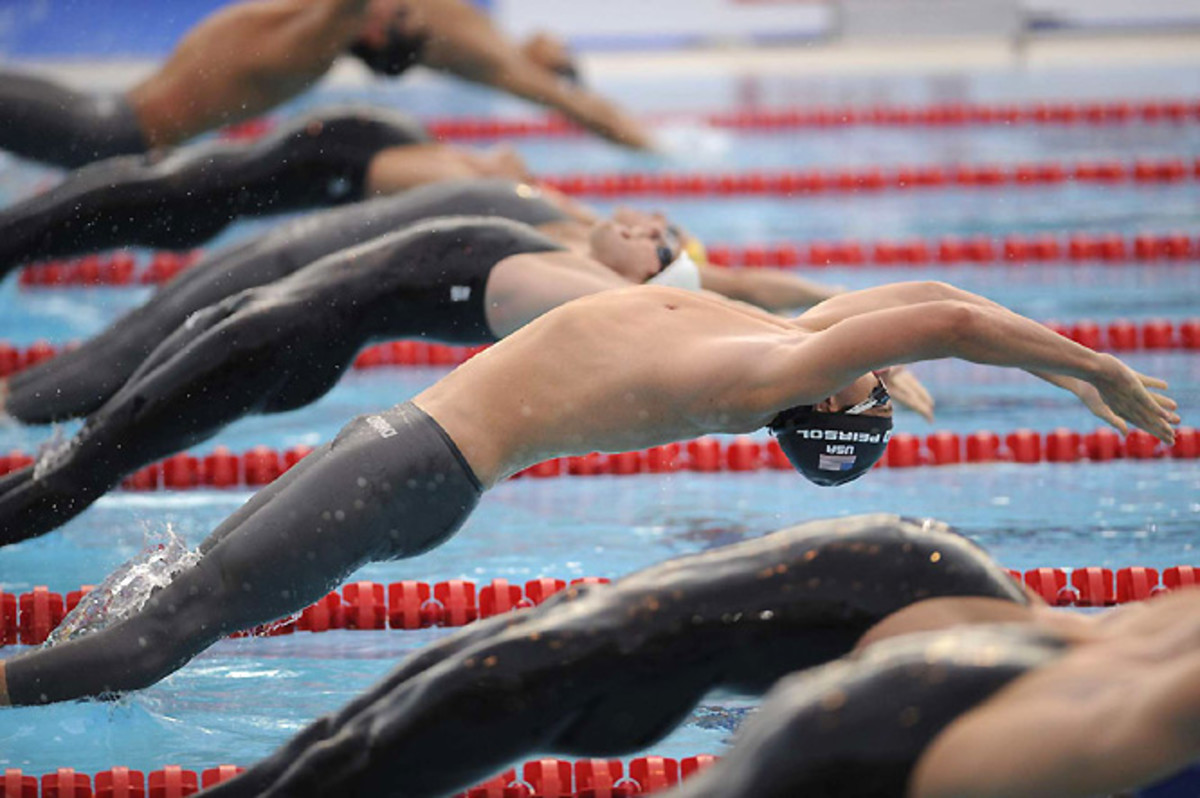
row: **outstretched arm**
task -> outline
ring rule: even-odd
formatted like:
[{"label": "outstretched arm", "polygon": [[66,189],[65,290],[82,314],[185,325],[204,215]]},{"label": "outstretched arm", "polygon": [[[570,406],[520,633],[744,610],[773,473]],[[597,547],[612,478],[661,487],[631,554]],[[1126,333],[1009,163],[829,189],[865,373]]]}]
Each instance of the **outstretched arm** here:
[{"label": "outstretched arm", "polygon": [[775,409],[817,402],[848,385],[864,373],[894,365],[943,358],[957,358],[973,362],[1056,374],[1090,383],[1114,414],[1170,443],[1175,439],[1171,424],[1179,422],[1172,399],[1148,392],[1147,387],[1164,388],[1164,382],[1135,373],[1115,357],[1094,352],[1053,332],[1038,323],[997,306],[950,299],[940,299],[864,312],[838,320],[768,360],[759,378],[775,386]]},{"label": "outstretched arm", "polygon": [[[939,281],[920,281],[891,284],[839,295],[811,309],[796,319],[796,324],[804,329],[821,330],[858,315],[891,308],[899,308],[927,302],[954,301],[976,306],[996,314],[1009,314],[1015,324],[1029,320],[986,298]],[[1078,376],[1055,371],[1051,369],[1022,367],[1035,376],[1076,395],[1094,415],[1127,434],[1128,427],[1124,419],[1107,404],[1097,385]],[[1148,387],[1165,388],[1166,383],[1138,374],[1136,375]],[[1168,399],[1162,406],[1173,411],[1176,405]]]},{"label": "outstretched arm", "polygon": [[701,283],[702,287],[728,297],[749,303],[770,311],[778,311],[815,305],[841,293],[841,288],[818,283],[778,269],[746,269],[705,266],[700,266]]},{"label": "outstretched arm", "polygon": [[430,32],[421,56],[421,64],[449,72],[461,78],[491,86],[552,108],[599,135],[623,145],[646,150],[652,145],[649,136],[636,121],[613,103],[587,90],[562,79],[559,75],[537,62],[494,26],[486,16],[463,0],[410,0],[408,5],[420,18],[420,23]]}]

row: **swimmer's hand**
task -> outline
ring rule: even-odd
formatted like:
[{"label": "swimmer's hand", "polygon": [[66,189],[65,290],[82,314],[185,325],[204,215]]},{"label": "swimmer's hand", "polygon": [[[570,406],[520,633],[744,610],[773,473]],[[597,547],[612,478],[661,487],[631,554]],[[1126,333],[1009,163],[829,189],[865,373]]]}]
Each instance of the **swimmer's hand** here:
[{"label": "swimmer's hand", "polygon": [[902,367],[892,367],[881,373],[889,394],[898,403],[916,412],[929,422],[933,422],[935,401],[926,388],[909,369]]},{"label": "swimmer's hand", "polygon": [[1096,376],[1090,381],[1096,392],[1096,397],[1090,397],[1088,392],[1073,391],[1094,414],[1124,433],[1128,432],[1128,422],[1148,432],[1167,445],[1174,445],[1175,433],[1172,425],[1178,425],[1181,419],[1176,412],[1177,404],[1171,397],[1148,390],[1168,388],[1165,381],[1138,373],[1112,355],[1102,355],[1101,365]]},{"label": "swimmer's hand", "polygon": [[600,96],[587,91],[577,91],[570,99],[569,104],[561,109],[580,124],[611,141],[637,150],[650,151],[654,149],[654,141],[643,125],[615,104]]}]

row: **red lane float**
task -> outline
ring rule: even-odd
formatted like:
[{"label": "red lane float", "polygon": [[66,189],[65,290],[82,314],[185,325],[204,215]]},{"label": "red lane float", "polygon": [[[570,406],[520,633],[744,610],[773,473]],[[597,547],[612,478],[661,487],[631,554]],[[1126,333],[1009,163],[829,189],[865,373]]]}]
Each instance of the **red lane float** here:
[{"label": "red lane float", "polygon": [[868,241],[794,241],[771,244],[713,244],[706,249],[709,263],[721,266],[784,268],[869,265],[880,266],[945,265],[1007,265],[1020,266],[1036,263],[1130,262],[1149,263],[1173,263],[1190,262],[1200,258],[1200,241],[1182,233],[1124,235],[1116,233],[1088,233],[958,237],[950,236],[934,239],[905,239]]},{"label": "red lane float", "polygon": [[[1085,126],[1144,124],[1189,124],[1200,120],[1200,101],[1193,99],[1113,99],[1092,101],[1069,100],[1027,103],[990,103],[963,101],[916,105],[875,104],[867,106],[828,106],[812,105],[777,108],[758,108],[708,114],[704,113],[674,114],[644,119],[645,123],[696,123],[724,129],[771,132],[801,129],[828,129],[867,125],[881,127],[954,127],[990,125]],[[548,114],[530,117],[512,118],[459,116],[424,119],[425,127],[434,138],[453,141],[504,138],[583,136],[589,132],[558,115]],[[224,140],[247,141],[256,139],[276,129],[277,119],[262,117],[227,126],[218,133]]]},{"label": "red lane float", "polygon": [[[607,578],[589,577],[569,580],[541,577],[518,585],[499,577],[481,585],[465,579],[431,583],[408,580],[387,585],[364,581],[347,584],[304,609],[293,619],[285,619],[232,635],[236,637],[263,637],[335,630],[412,630],[433,627],[461,627],[499,614],[531,608],[559,591],[592,584],[609,584]],[[1162,571],[1137,565],[1114,570],[1094,565],[1070,569],[1044,567],[1009,573],[1054,605],[1109,606],[1149,598],[1166,591],[1200,585],[1200,567],[1176,566]],[[0,605],[8,608],[0,617],[0,645],[41,645],[63,617],[63,595],[40,586],[19,596],[0,592]]]},{"label": "red lane float", "polygon": [[[708,247],[708,258],[713,265],[780,268],[871,265],[886,266],[986,264],[1026,265],[1032,263],[1064,262],[1145,263],[1179,263],[1200,259],[1200,241],[1182,233],[1124,235],[1113,232],[1015,235],[998,238],[985,236],[871,241],[787,242],[772,244],[714,244]],[[23,288],[44,288],[146,285],[165,283],[199,259],[202,253],[196,250],[183,254],[164,252],[154,255],[144,269],[138,271],[133,255],[126,253],[95,255],[30,265],[21,270],[18,284]],[[388,351],[380,351],[368,365],[437,363],[399,342]]]},{"label": "red lane float", "polygon": [[1171,185],[1200,179],[1200,164],[1193,158],[1177,157],[1129,162],[1049,163],[934,165],[888,167],[870,166],[866,167],[715,173],[573,173],[541,177],[542,182],[568,195],[608,198],[639,196],[684,197],[772,196],[787,197],[896,190],[902,191],[955,188],[976,190],[1061,185],[1069,183]]},{"label": "red lane float", "polygon": [[[1134,430],[1124,438],[1106,427],[1085,434],[1060,428],[1045,434],[1030,430],[1016,430],[1002,438],[992,431],[980,431],[966,436],[943,430],[922,438],[908,433],[893,434],[879,467],[901,468],[1009,461],[1020,463],[1073,463],[1078,461],[1105,462],[1123,458],[1134,460],[1200,458],[1200,431],[1190,427],[1179,427],[1174,445],[1169,448],[1144,431]],[[643,473],[669,473],[686,470],[704,473],[753,472],[762,469],[789,471],[793,468],[774,439],[760,441],[742,436],[727,443],[707,437],[678,444],[618,454],[557,458],[530,466],[511,478],[545,478],[563,476],[625,476]],[[221,446],[202,458],[183,453],[137,471],[121,482],[124,489],[141,491],[255,487],[267,484],[312,451],[312,447],[298,447],[279,453],[260,445],[239,457]],[[0,455],[0,476],[33,465],[33,458],[22,451]]]},{"label": "red lane float", "polygon": [[[586,759],[571,761],[547,757],[510,768],[469,790],[456,794],[456,798],[614,798],[652,793],[671,787],[715,763],[719,758],[708,753],[679,759],[654,756],[635,757],[627,763],[619,759]],[[91,776],[66,767],[38,778],[11,767],[0,773],[0,793],[6,798],[58,798],[65,796],[107,798],[183,798],[233,778],[245,769],[240,766],[226,764],[195,771],[171,764],[147,774],[125,767],[114,767]]]}]

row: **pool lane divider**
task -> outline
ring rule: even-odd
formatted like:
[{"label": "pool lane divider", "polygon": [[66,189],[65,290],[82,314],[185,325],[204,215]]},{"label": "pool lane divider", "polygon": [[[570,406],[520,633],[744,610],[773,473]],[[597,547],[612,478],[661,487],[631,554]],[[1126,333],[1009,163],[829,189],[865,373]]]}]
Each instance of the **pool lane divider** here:
[{"label": "pool lane divider", "polygon": [[[1089,320],[1071,322],[1049,321],[1045,323],[1049,328],[1091,349],[1118,352],[1161,351],[1200,352],[1200,317],[1175,320],[1153,319],[1137,322],[1121,319],[1104,324]],[[426,366],[455,367],[487,349],[487,345],[471,346],[456,346],[410,339],[375,344],[361,350],[351,365],[356,369],[371,369],[385,367]],[[44,340],[40,340],[23,347],[0,340],[0,377],[5,377],[49,359],[76,346],[72,343],[56,345]]]},{"label": "pool lane divider", "polygon": [[[800,267],[853,266],[998,265],[1024,266],[1035,263],[1104,263],[1110,265],[1134,262],[1138,264],[1200,262],[1200,240],[1183,233],[1125,235],[1114,232],[1078,232],[1063,234],[1010,235],[1002,238],[983,236],[867,241],[824,241],[736,244],[715,243],[706,248],[710,264],[723,266],[793,268]],[[164,284],[201,258],[202,250],[181,253],[162,251],[152,254],[140,267],[134,254],[126,251],[88,255],[33,264],[19,271],[18,285],[24,289],[105,287]]]},{"label": "pool lane divider", "polygon": [[607,198],[653,197],[666,198],[754,196],[797,197],[847,193],[866,194],[893,191],[960,189],[977,190],[1084,184],[1106,187],[1125,184],[1153,186],[1189,183],[1200,180],[1200,160],[1186,156],[1149,159],[1067,162],[1057,161],[990,164],[871,166],[789,170],[761,170],[719,173],[665,172],[576,173],[540,177],[541,182],[572,196]]},{"label": "pool lane divider", "polygon": [[[634,758],[626,762],[620,759],[584,759],[569,761],[549,757],[525,762],[463,792],[454,794],[455,798],[624,798],[667,790],[718,760],[717,756],[705,754],[678,759],[651,755]],[[0,773],[0,794],[7,798],[44,798],[67,796],[105,798],[182,798],[235,777],[244,769],[234,765],[220,765],[198,772],[171,765],[145,774],[141,771],[118,767],[99,772],[93,777],[70,768],[60,768],[39,778],[14,767]]]},{"label": "pool lane divider", "polygon": [[[865,126],[893,128],[920,127],[942,128],[1026,125],[1060,127],[1122,126],[1131,124],[1178,125],[1200,123],[1200,100],[1186,98],[1120,99],[1084,101],[994,102],[948,102],[929,104],[881,104],[850,106],[811,105],[708,113],[676,113],[642,118],[648,124],[697,124],[722,129],[759,132],[778,132],[807,129],[821,130]],[[437,117],[423,120],[428,132],[437,139],[450,141],[577,136],[589,134],[586,130],[555,114],[518,118],[482,117]],[[228,126],[220,134],[228,140],[253,140],[273,130],[276,120],[264,117]]]},{"label": "pool lane divider", "polygon": [[[364,581],[349,583],[301,611],[297,615],[231,635],[235,637],[267,637],[336,630],[414,630],[435,627],[460,627],[504,613],[535,607],[562,590],[575,590],[581,585],[609,583],[607,578],[591,577],[570,579],[543,577],[526,581],[523,587],[500,577],[479,585],[473,581],[460,579],[431,583],[410,580],[386,584]],[[1181,565],[1159,570],[1136,565],[1115,570],[1099,566],[1067,568],[1042,566],[1021,572],[1008,570],[1011,577],[1042,597],[1050,606],[1105,607],[1149,599],[1170,591],[1200,586],[1200,567]],[[18,595],[0,592],[0,645],[39,645],[94,586],[87,585],[65,593],[53,592],[43,585]]]},{"label": "pool lane divider", "polygon": [[[1022,428],[1003,435],[985,430],[965,435],[941,430],[923,437],[902,432],[893,434],[876,468],[906,468],[1008,462],[1021,464],[1090,462],[1104,463],[1122,459],[1145,461],[1161,459],[1200,460],[1200,429],[1180,427],[1170,448],[1142,430],[1132,430],[1125,438],[1107,427],[1084,433],[1062,428],[1043,433]],[[525,478],[624,476],[688,471],[705,473],[775,471],[790,472],[793,468],[776,440],[740,436],[727,441],[706,437],[629,452],[560,457],[534,464],[513,475],[510,479]],[[123,479],[121,488],[140,492],[218,488],[265,487],[314,450],[312,446],[297,446],[281,451],[260,444],[238,455],[223,445],[203,456],[184,452],[146,466]],[[31,466],[36,457],[19,449],[0,456],[0,476]]]},{"label": "pool lane divider", "polygon": [[[1125,438],[1107,427],[1084,433],[1062,428],[1043,433],[1022,428],[1003,435],[987,430],[964,435],[941,430],[924,437],[906,433],[893,434],[876,468],[904,469],[917,467],[1008,462],[1021,464],[1090,462],[1105,463],[1122,459],[1144,461],[1163,459],[1200,460],[1200,429],[1180,427],[1170,448],[1142,430],[1132,430]],[[748,473],[769,470],[788,472],[794,470],[776,440],[740,436],[727,441],[706,437],[629,452],[560,457],[534,464],[513,475],[510,479],[525,478],[628,476],[640,474],[665,474],[687,471],[705,473]],[[269,484],[314,450],[312,446],[297,446],[282,451],[260,445],[238,454],[221,445],[204,456],[183,452],[142,468],[124,479],[121,488],[138,492],[199,489],[256,488]],[[36,457],[19,449],[0,456],[0,477],[33,465]]]}]

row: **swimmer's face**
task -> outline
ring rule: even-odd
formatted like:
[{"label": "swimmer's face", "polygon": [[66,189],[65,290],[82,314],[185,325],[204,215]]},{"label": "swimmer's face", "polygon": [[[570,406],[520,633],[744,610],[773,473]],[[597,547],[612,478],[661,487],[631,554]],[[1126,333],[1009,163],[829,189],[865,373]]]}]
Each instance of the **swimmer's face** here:
[{"label": "swimmer's face", "polygon": [[657,274],[663,267],[665,258],[668,263],[678,256],[677,245],[672,246],[664,225],[657,223],[632,225],[611,221],[604,221],[594,225],[589,235],[589,251],[591,256],[631,282],[642,283]]},{"label": "swimmer's face", "polygon": [[[858,378],[855,382],[815,405],[814,410],[831,413],[840,412],[866,401],[882,381],[873,373],[868,373]],[[861,415],[868,416],[891,417],[892,413],[891,402],[862,411]]]}]

